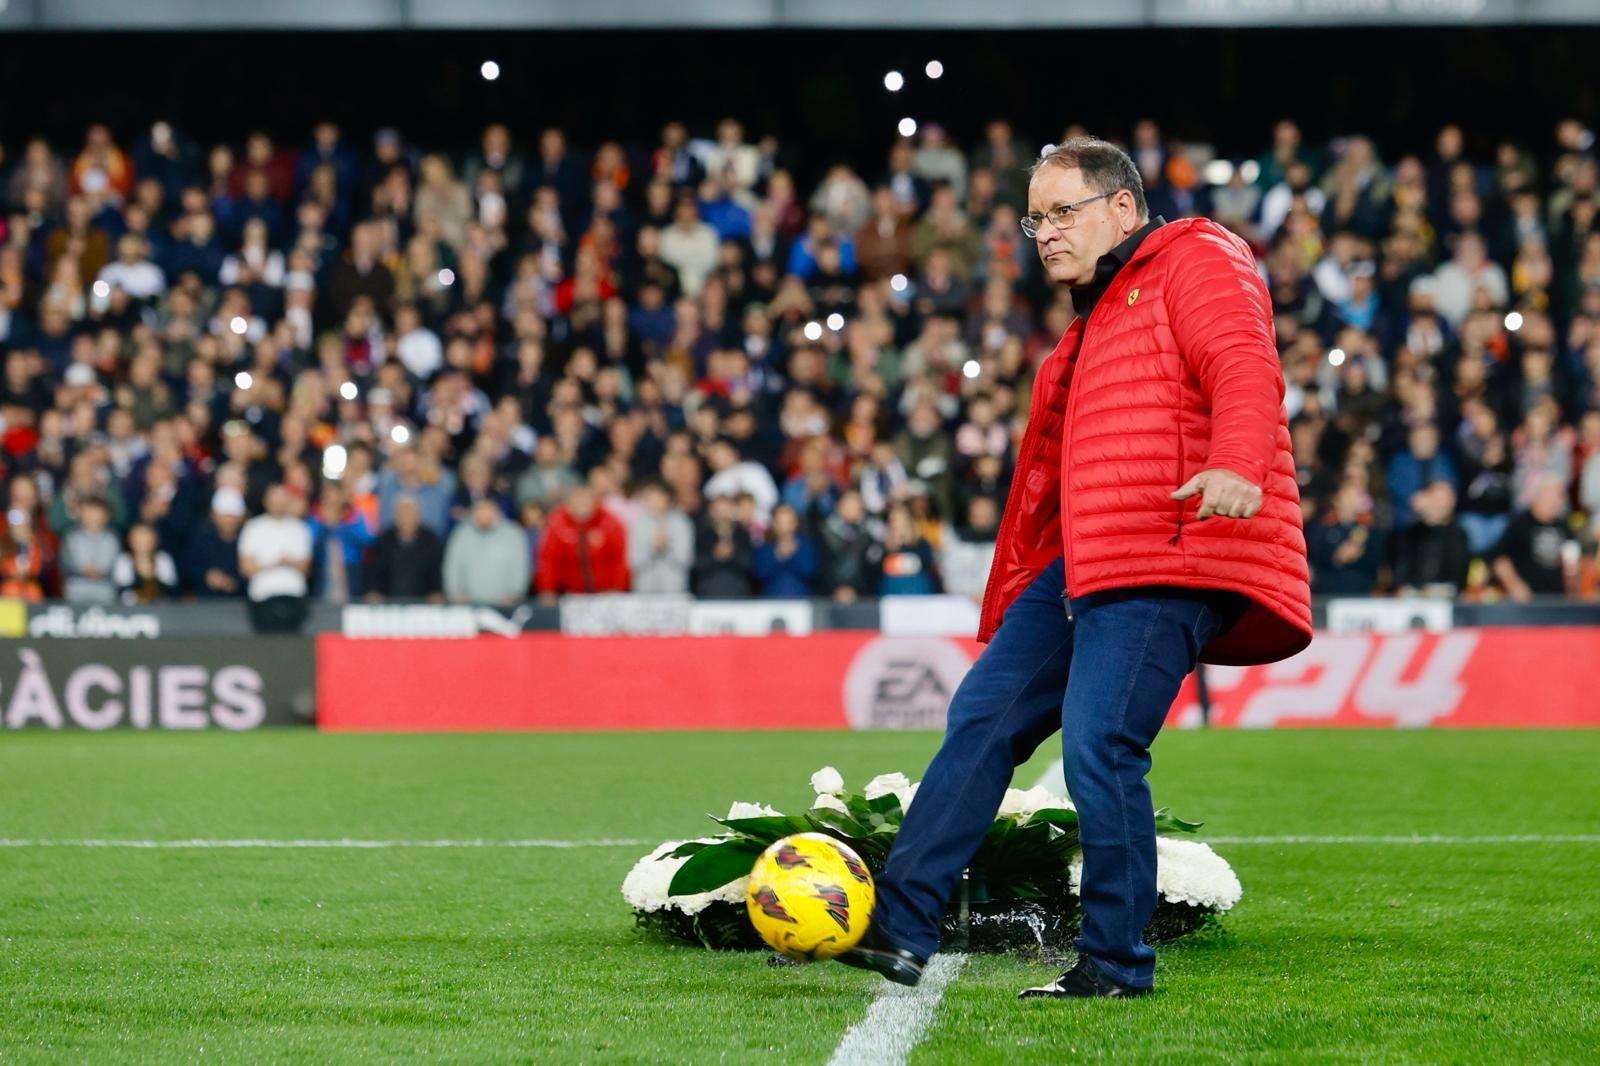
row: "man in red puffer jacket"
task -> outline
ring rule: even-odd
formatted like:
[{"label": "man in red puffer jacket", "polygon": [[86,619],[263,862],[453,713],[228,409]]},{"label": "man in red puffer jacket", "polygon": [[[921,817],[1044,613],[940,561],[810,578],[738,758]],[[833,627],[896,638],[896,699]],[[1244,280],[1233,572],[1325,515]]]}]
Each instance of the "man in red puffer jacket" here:
[{"label": "man in red puffer jacket", "polygon": [[1142,940],[1156,901],[1155,829],[1149,788],[1150,748],[1186,675],[1201,661],[1242,665],[1280,660],[1306,648],[1312,634],[1306,553],[1269,297],[1245,243],[1208,219],[1149,220],[1138,170],[1126,154],[1106,141],[1079,137],[1049,150],[1033,169],[1024,226],[1051,280],[1069,290],[1077,316],[1039,369],[983,605],[980,639],[989,643],[952,698],[944,743],[928,768],[877,884],[877,903],[864,941],[840,960],[912,985],[939,944],[939,924],[960,875],[991,823],[1015,768],[1058,728],[1063,734],[1064,772],[1080,821],[1082,925],[1076,965],[1049,983],[1022,991],[1024,997],[1130,996],[1149,992],[1156,955]]},{"label": "man in red puffer jacket", "polygon": [[630,581],[626,552],[626,531],[619,520],[601,506],[593,489],[585,484],[572,489],[563,503],[552,511],[539,541],[535,585],[538,592],[544,595],[627,591]]}]

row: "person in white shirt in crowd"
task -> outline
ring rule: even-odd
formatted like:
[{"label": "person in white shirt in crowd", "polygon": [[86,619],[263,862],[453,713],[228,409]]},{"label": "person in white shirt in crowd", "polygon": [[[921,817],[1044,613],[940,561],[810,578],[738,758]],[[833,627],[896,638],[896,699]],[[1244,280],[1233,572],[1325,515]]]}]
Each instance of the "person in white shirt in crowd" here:
[{"label": "person in white shirt in crowd", "polygon": [[952,189],[958,202],[965,203],[967,188],[967,162],[961,150],[952,143],[944,127],[936,123],[927,123],[922,130],[922,143],[914,154],[913,171],[930,183],[947,182]]},{"label": "person in white shirt in crowd", "polygon": [[1262,193],[1259,187],[1246,181],[1242,167],[1237,167],[1232,170],[1226,185],[1212,188],[1213,217],[1220,223],[1251,240],[1255,235],[1255,228],[1252,221],[1255,217],[1261,200]]},{"label": "person in white shirt in crowd", "polygon": [[139,521],[128,530],[127,549],[118,556],[112,568],[112,581],[122,602],[131,605],[153,602],[177,596],[179,577],[174,560],[166,551],[160,550],[158,534],[151,525]]},{"label": "person in white shirt in crowd", "polygon": [[763,527],[768,523],[772,511],[779,499],[779,491],[768,469],[760,463],[742,457],[737,444],[728,437],[720,437],[711,444],[707,457],[710,468],[713,472],[704,489],[704,497],[733,496],[746,492],[753,498],[757,521]]},{"label": "person in white shirt in crowd", "polygon": [[422,381],[428,381],[444,362],[443,345],[438,335],[424,325],[419,311],[413,304],[401,304],[395,313],[396,355],[409,372]]},{"label": "person in white shirt in crowd", "polygon": [[284,279],[284,302],[283,319],[289,323],[297,347],[310,348],[314,342],[314,324],[313,315],[316,299],[315,276],[312,270],[312,258],[306,251],[293,251],[290,256],[290,268]]},{"label": "person in white shirt in crowd", "polygon": [[1260,206],[1260,237],[1271,240],[1287,218],[1297,196],[1302,196],[1306,207],[1314,216],[1320,217],[1326,203],[1325,193],[1312,182],[1312,169],[1304,161],[1296,160],[1286,165],[1283,181],[1269,189],[1262,199]]},{"label": "person in white shirt in crowd", "polygon": [[98,280],[120,288],[136,301],[154,300],[166,292],[166,279],[163,270],[149,259],[149,243],[142,236],[127,233],[117,242],[118,257],[99,271]]},{"label": "person in white shirt in crowd", "polygon": [[847,163],[835,163],[829,169],[824,179],[810,199],[809,206],[812,213],[823,215],[835,234],[853,234],[866,224],[871,215],[871,194],[867,185]]},{"label": "person in white shirt in crowd", "polygon": [[63,595],[69,602],[85,604],[103,604],[113,602],[115,591],[110,575],[120,549],[118,538],[109,528],[110,510],[104,499],[97,497],[88,497],[79,502],[79,523],[64,535],[61,544],[61,566],[63,574]]},{"label": "person in white shirt in crowd", "polygon": [[1340,231],[1333,234],[1329,240],[1326,254],[1313,266],[1312,277],[1321,295],[1330,302],[1337,304],[1349,299],[1351,291],[1351,270],[1362,250],[1358,239],[1354,234]]},{"label": "person in white shirt in crowd", "polygon": [[525,531],[519,525],[506,519],[495,496],[483,496],[473,501],[469,520],[460,522],[450,535],[444,552],[443,581],[446,598],[453,603],[511,605],[525,600],[529,595],[532,559]]},{"label": "person in white shirt in crowd", "polygon": [[644,485],[637,496],[643,507],[628,524],[627,551],[633,592],[645,594],[683,594],[688,591],[690,570],[693,562],[695,532],[692,523],[684,513],[674,506],[665,484],[653,480]]},{"label": "person in white shirt in crowd", "polygon": [[253,218],[245,223],[240,250],[224,258],[219,276],[221,283],[226,286],[246,286],[259,284],[276,290],[284,285],[286,273],[284,253],[271,247],[267,225],[262,218]]},{"label": "person in white shirt in crowd", "polygon": [[1486,244],[1477,233],[1469,231],[1458,236],[1454,256],[1432,274],[1434,301],[1437,312],[1453,327],[1458,328],[1475,305],[1477,291],[1481,288],[1487,290],[1490,302],[1494,307],[1505,307],[1509,297],[1509,289],[1505,273],[1501,266],[1488,258]]},{"label": "person in white shirt in crowd", "polygon": [[947,593],[966,596],[978,601],[982,597],[995,551],[1000,512],[999,503],[992,496],[976,495],[968,501],[964,520],[947,526],[942,537],[940,567]]},{"label": "person in white shirt in crowd", "polygon": [[693,142],[690,147],[700,155],[702,164],[707,174],[717,176],[731,170],[740,190],[747,190],[753,187],[760,177],[761,154],[757,148],[744,142],[745,133],[743,125],[735,118],[724,118],[718,123],[715,142]]},{"label": "person in white shirt in crowd", "polygon": [[312,542],[308,523],[294,515],[288,490],[283,485],[273,485],[265,492],[265,512],[245,523],[239,537],[239,565],[241,574],[248,580],[247,594],[253,624],[258,633],[291,633],[299,631],[307,612],[307,578],[311,568]]},{"label": "person in white shirt in crowd", "polygon": [[707,278],[717,267],[720,249],[720,243],[715,229],[701,219],[693,196],[683,196],[674,207],[674,223],[659,232],[659,252],[661,259],[677,269],[684,296],[697,297]]}]

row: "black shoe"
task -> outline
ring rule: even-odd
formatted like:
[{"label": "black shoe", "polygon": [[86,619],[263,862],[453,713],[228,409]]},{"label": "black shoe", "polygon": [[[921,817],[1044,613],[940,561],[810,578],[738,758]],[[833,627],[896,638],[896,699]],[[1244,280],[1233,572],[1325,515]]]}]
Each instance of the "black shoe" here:
[{"label": "black shoe", "polygon": [[1018,994],[1021,999],[1041,997],[1066,998],[1125,997],[1147,995],[1153,990],[1149,987],[1140,987],[1121,984],[1107,974],[1084,955],[1080,955],[1074,966],[1050,983],[1025,989]]},{"label": "black shoe", "polygon": [[849,966],[877,972],[889,981],[906,986],[914,986],[919,982],[927,960],[906,949],[897,947],[880,934],[875,924],[869,924],[863,936],[855,946],[836,957],[837,961]]}]

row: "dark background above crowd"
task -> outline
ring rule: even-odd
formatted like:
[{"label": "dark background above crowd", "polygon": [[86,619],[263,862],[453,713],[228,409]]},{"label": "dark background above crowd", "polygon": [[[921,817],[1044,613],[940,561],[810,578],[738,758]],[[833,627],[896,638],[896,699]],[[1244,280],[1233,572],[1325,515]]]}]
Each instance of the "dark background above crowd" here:
[{"label": "dark background above crowd", "polygon": [[[601,136],[651,146],[662,124],[673,118],[704,126],[734,112],[753,130],[772,130],[807,148],[797,178],[812,184],[833,157],[876,162],[886,132],[903,115],[942,121],[964,143],[974,142],[996,114],[1048,140],[1073,121],[1104,131],[1126,130],[1143,116],[1158,116],[1169,136],[1212,142],[1223,155],[1253,155],[1273,120],[1294,116],[1312,143],[1363,129],[1388,156],[1425,144],[1443,121],[1463,123],[1474,151],[1485,152],[1502,136],[1540,140],[1560,117],[1593,118],[1600,103],[1591,65],[1600,48],[1600,27],[1328,28],[1297,30],[1105,30],[972,33],[894,31],[421,33],[36,34],[8,39],[0,69],[0,141],[41,133],[64,144],[76,141],[87,118],[109,123],[125,142],[161,116],[208,143],[257,127],[295,144],[318,119],[334,118],[357,143],[388,124],[429,147],[468,152],[484,122],[499,119],[528,130],[556,124],[580,137],[598,115],[606,118]],[[889,68],[908,73],[908,90],[887,94],[880,79]],[[942,60],[950,75],[931,83],[918,73],[930,57]],[[485,57],[499,61],[502,76],[490,84],[478,75]]]}]

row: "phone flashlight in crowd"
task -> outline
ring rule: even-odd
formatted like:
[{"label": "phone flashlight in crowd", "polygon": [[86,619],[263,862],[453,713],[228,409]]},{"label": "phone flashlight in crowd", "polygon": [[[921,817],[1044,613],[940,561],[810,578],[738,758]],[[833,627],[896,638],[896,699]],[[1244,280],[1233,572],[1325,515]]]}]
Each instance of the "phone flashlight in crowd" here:
[{"label": "phone flashlight in crowd", "polygon": [[342,445],[332,444],[323,452],[323,475],[326,479],[335,480],[342,478],[348,463],[348,452]]},{"label": "phone flashlight in crowd", "polygon": [[27,511],[19,508],[11,508],[8,512],[8,521],[11,526],[26,526],[30,524],[30,519]]},{"label": "phone flashlight in crowd", "polygon": [[359,395],[359,389],[355,382],[351,381],[346,381],[340,386],[339,393],[342,399],[349,401],[353,401],[357,399]]}]

